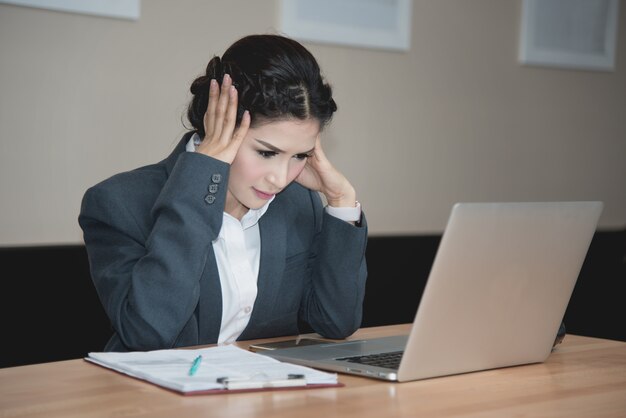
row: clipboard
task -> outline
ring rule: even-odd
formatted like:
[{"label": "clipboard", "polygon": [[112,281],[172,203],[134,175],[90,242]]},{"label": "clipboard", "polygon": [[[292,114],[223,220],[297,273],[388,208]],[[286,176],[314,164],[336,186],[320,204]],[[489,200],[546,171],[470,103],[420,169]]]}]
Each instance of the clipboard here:
[{"label": "clipboard", "polygon": [[89,353],[85,360],[89,362],[183,395],[203,395],[265,391],[272,390],[297,390],[345,386],[337,380],[337,373],[330,373],[303,366],[287,363],[230,345],[198,349],[178,349],[120,353]]},{"label": "clipboard", "polygon": [[334,384],[309,384],[301,386],[283,386],[256,388],[223,389],[219,389],[188,392],[182,392],[173,391],[186,396],[210,395],[244,393],[248,393],[270,391],[281,391],[304,390],[314,389],[331,388],[344,387],[345,384],[338,382]]}]

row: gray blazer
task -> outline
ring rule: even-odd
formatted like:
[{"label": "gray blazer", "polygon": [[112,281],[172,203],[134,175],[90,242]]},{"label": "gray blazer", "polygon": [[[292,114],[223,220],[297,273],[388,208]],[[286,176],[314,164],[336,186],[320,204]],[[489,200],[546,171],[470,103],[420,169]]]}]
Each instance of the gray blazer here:
[{"label": "gray blazer", "polygon": [[[84,196],[78,221],[83,231],[94,285],[115,332],[104,349],[108,351],[146,350],[216,343],[220,330],[222,306],[221,287],[212,243],[221,229],[230,165],[198,153],[185,152],[185,145],[192,133],[186,134],[169,157],[158,163],[115,175],[87,190]],[[261,251],[257,299],[248,325],[240,336],[240,340],[298,334],[300,320],[327,338],[344,338],[360,327],[366,276],[365,250],[367,239],[367,228],[365,217],[355,226],[327,214],[318,195],[294,182],[277,195],[260,221]]]}]

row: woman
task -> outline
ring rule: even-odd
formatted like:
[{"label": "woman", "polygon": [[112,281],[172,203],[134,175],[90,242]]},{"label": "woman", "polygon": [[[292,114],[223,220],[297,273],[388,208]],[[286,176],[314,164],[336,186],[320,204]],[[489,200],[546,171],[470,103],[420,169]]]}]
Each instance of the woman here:
[{"label": "woman", "polygon": [[[296,334],[304,327],[329,338],[345,338],[360,326],[366,274],[365,251],[368,230],[352,185],[325,157],[319,135],[337,108],[329,85],[323,81],[316,60],[299,42],[277,35],[251,35],[238,40],[220,57],[212,57],[205,74],[193,81],[187,116],[193,128],[182,139],[171,155],[161,162],[116,175],[90,188],[84,195],[79,219],[89,258],[91,274],[100,299],[112,323],[114,334],[105,347],[106,351],[147,350]],[[324,207],[319,194],[324,196],[328,205]]]}]

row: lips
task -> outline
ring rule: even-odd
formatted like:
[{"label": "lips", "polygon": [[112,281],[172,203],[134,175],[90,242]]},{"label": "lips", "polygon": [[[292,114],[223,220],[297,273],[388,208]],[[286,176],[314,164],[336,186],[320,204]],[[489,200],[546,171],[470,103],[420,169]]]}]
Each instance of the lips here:
[{"label": "lips", "polygon": [[274,197],[275,193],[266,193],[258,190],[254,188],[254,190],[256,194],[260,199],[267,200],[272,199],[270,198]]}]

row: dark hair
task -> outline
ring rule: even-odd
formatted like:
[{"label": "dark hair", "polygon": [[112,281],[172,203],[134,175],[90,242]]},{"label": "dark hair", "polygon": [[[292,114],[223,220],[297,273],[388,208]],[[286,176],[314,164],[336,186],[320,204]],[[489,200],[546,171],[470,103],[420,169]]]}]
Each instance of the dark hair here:
[{"label": "dark hair", "polygon": [[237,126],[241,121],[245,109],[251,113],[251,127],[268,121],[294,118],[302,120],[312,118],[319,121],[321,129],[329,123],[337,106],[332,97],[332,89],[322,78],[318,63],[311,53],[297,41],[278,35],[250,35],[242,38],[229,47],[222,57],[214,56],[207,65],[206,74],[195,79],[190,88],[193,97],[187,109],[187,118],[201,138],[205,136],[203,118],[207,109],[210,79],[214,79],[221,85],[224,74],[228,73],[232,78],[238,94]]}]

